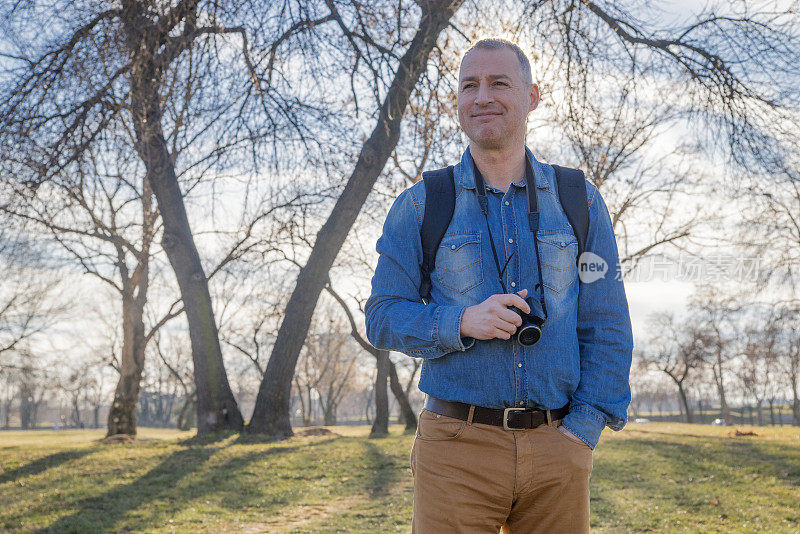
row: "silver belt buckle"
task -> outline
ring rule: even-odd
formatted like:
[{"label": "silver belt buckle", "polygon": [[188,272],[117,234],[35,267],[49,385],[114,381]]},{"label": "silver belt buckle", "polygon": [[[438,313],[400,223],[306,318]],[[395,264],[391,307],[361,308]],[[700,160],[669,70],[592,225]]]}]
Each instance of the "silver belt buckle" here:
[{"label": "silver belt buckle", "polygon": [[508,416],[510,411],[525,411],[528,409],[523,407],[522,408],[518,407],[510,407],[504,409],[503,418],[503,430],[513,430],[518,428],[510,428],[508,425]]}]

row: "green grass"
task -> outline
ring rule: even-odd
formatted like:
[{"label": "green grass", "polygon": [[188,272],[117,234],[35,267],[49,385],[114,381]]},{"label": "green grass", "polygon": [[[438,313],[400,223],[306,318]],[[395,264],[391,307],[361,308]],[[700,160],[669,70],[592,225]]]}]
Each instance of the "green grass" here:
[{"label": "green grass", "polygon": [[[190,433],[142,428],[136,443],[109,445],[98,443],[102,431],[80,430],[0,433],[0,532],[85,532],[108,531],[184,532],[410,532],[412,485],[409,461],[413,435],[403,434],[401,426],[392,426],[390,437],[370,440],[367,426],[336,426],[335,435],[299,436],[282,442],[262,443],[241,435],[225,434],[197,440]],[[800,428],[755,427],[764,437],[727,437],[730,428],[670,423],[641,424],[629,424],[622,433],[605,432],[595,453],[591,487],[592,532],[800,532]]]}]

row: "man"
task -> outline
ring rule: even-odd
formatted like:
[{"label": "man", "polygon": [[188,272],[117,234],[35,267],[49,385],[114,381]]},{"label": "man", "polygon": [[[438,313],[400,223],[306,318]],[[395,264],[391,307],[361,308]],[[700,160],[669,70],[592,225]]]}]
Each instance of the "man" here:
[{"label": "man", "polygon": [[[585,248],[607,267],[605,274],[580,280],[577,265],[577,240],[560,203],[553,166],[538,162],[525,145],[527,115],[539,105],[539,88],[532,83],[530,65],[524,53],[511,42],[493,39],[478,42],[463,56],[459,76],[457,115],[470,144],[454,171],[456,197],[454,215],[437,252],[429,302],[425,305],[419,295],[422,257],[420,230],[426,198],[424,184],[419,182],[399,195],[389,212],[377,248],[380,255],[366,309],[367,334],[373,345],[424,359],[418,388],[428,394],[411,452],[414,481],[413,533],[496,533],[505,522],[512,533],[589,532],[589,483],[593,451],[605,426],[621,431],[630,399],[629,379],[632,339],[628,307],[619,271],[618,253],[608,209],[596,188],[586,181],[590,223]],[[524,347],[514,335],[523,320],[512,306],[527,314],[542,297],[547,308],[539,342]],[[540,215],[535,243],[529,224],[526,186],[535,183]],[[480,180],[484,181],[488,204],[485,216],[478,198]]]}]

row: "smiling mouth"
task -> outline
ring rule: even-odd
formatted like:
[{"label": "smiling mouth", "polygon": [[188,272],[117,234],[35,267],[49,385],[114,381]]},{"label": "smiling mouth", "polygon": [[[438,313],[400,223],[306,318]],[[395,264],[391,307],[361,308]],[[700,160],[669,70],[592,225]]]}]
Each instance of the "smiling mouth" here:
[{"label": "smiling mouth", "polygon": [[482,114],[479,114],[473,115],[473,118],[484,118],[493,117],[501,115],[500,113],[486,113]]}]

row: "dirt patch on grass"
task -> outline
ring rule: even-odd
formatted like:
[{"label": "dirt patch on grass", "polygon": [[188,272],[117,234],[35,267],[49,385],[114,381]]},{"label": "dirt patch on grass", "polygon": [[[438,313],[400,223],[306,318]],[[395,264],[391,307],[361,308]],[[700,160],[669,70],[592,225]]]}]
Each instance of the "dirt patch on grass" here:
[{"label": "dirt patch on grass", "polygon": [[298,528],[322,523],[347,511],[365,506],[369,500],[365,495],[359,494],[343,498],[339,498],[325,504],[303,504],[291,506],[284,509],[276,516],[257,526],[251,525],[256,528],[249,532],[264,532],[265,526],[267,532],[288,532]]},{"label": "dirt patch on grass", "polygon": [[299,437],[312,436],[338,436],[340,435],[324,427],[306,427],[296,430],[295,435]]}]

